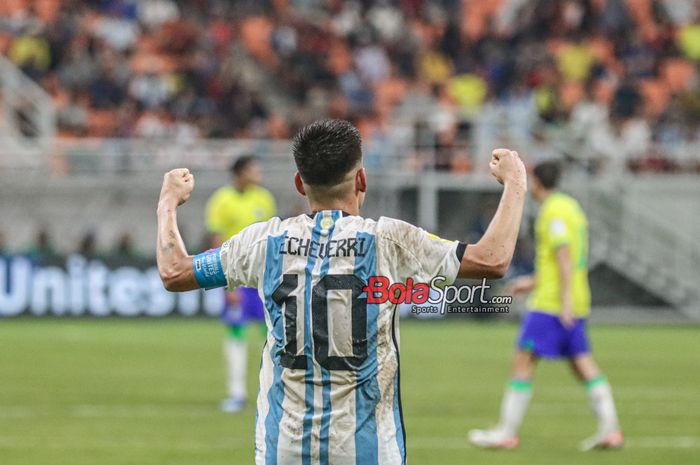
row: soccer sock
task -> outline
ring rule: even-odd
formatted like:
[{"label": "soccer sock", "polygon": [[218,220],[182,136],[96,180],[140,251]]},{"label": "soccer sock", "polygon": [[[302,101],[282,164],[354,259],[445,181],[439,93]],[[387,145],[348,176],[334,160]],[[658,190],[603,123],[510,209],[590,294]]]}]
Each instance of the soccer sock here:
[{"label": "soccer sock", "polygon": [[601,374],[585,382],[588,393],[590,404],[598,419],[599,427],[599,432],[603,434],[607,434],[618,429],[619,425],[611,388],[605,377]]},{"label": "soccer sock", "polygon": [[227,364],[228,376],[228,389],[230,397],[241,398],[246,398],[246,377],[247,355],[247,345],[245,341],[229,339],[225,341],[224,350]]},{"label": "soccer sock", "polygon": [[499,426],[505,433],[509,437],[517,435],[518,430],[522,422],[530,400],[532,396],[532,382],[528,380],[511,379],[505,391],[501,407],[501,417]]}]

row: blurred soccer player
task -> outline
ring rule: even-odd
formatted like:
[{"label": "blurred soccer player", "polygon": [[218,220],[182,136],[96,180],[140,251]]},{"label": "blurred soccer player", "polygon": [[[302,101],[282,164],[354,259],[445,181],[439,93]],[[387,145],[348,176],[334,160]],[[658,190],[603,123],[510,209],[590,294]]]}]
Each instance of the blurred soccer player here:
[{"label": "blurred soccer player", "polygon": [[[213,247],[220,247],[223,241],[237,234],[247,226],[271,218],[275,213],[275,203],[272,194],[261,186],[263,171],[255,157],[248,155],[237,159],[230,167],[231,184],[220,188],[212,195],[207,204],[206,211],[207,228],[212,237]],[[222,314],[222,319],[228,328],[228,334],[223,346],[227,368],[228,398],[223,401],[221,407],[224,412],[234,413],[240,411],[245,405],[246,397],[247,337],[249,324],[258,324],[263,332],[265,320],[263,304],[255,288],[240,287],[228,293]]]},{"label": "blurred soccer player", "polygon": [[175,208],[187,200],[193,188],[193,178],[187,169],[174,170],[165,175],[158,210],[157,264],[166,288],[175,291],[223,286],[256,286],[265,303],[268,336],[263,352],[255,429],[255,464],[397,465],[406,463],[404,431],[399,390],[399,341],[397,305],[369,303],[364,289],[371,276],[385,276],[393,283],[405,282],[409,277],[424,283],[439,275],[449,283],[457,277],[501,277],[509,265],[516,242],[526,190],[525,169],[517,154],[505,149],[494,150],[490,164],[491,172],[504,186],[500,205],[486,234],[474,245],[443,240],[407,223],[384,217],[376,221],[358,216],[367,189],[359,132],[349,122],[325,119],[305,127],[294,137],[293,152],[298,171],[293,179],[298,192],[307,197],[311,212],[284,220],[277,218],[252,225],[226,241],[220,249],[189,257],[179,236]]},{"label": "blurred soccer player", "polygon": [[557,190],[560,176],[559,166],[554,162],[545,162],[535,167],[531,187],[532,196],[541,206],[535,226],[536,246],[535,275],[518,278],[509,285],[511,294],[531,293],[528,303],[530,310],[525,316],[517,344],[511,375],[502,403],[500,421],[496,428],[489,430],[472,430],[469,434],[470,441],[478,446],[490,448],[515,448],[518,443],[518,431],[532,395],[532,379],[536,362],[541,358],[551,359],[566,358],[576,376],[585,384],[591,405],[598,419],[598,432],[580,445],[583,450],[620,447],[623,441],[610,386],[591,356],[586,329],[586,319],[589,314],[590,300],[587,263],[588,243],[588,230],[586,217],[577,201]]}]

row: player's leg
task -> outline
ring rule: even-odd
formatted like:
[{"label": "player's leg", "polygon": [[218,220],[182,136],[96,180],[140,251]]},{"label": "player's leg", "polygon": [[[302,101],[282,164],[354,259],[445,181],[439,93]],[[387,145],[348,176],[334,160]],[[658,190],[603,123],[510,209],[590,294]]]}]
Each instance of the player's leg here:
[{"label": "player's leg", "polygon": [[247,346],[246,341],[247,335],[246,320],[240,294],[237,290],[231,293],[227,293],[222,318],[227,327],[227,332],[223,346],[226,371],[227,391],[227,396],[221,404],[222,411],[229,413],[234,413],[244,409],[246,398],[246,380]]},{"label": "player's leg", "polygon": [[228,333],[224,345],[224,351],[227,373],[227,381],[228,397],[222,403],[222,410],[228,413],[234,413],[243,409],[247,398],[246,381],[247,355],[247,338],[248,330],[246,324],[232,324],[228,326]]},{"label": "player's leg", "polygon": [[523,419],[532,396],[532,381],[536,364],[540,357],[554,357],[559,356],[559,335],[556,330],[558,323],[556,316],[533,311],[527,313],[523,321],[517,344],[517,349],[511,371],[511,378],[505,390],[501,406],[501,417],[497,427],[489,430],[472,430],[469,435],[470,441],[478,446],[496,448],[514,448],[518,442],[518,431]]},{"label": "player's leg", "polygon": [[469,441],[480,447],[509,449],[518,446],[518,431],[524,417],[532,395],[532,381],[537,358],[531,351],[519,349],[514,356],[511,372],[511,377],[505,389],[502,400],[500,412],[500,420],[496,427],[486,430],[470,430],[469,435]]},{"label": "player's leg", "polygon": [[236,290],[240,309],[239,316],[230,326],[229,337],[226,342],[225,349],[229,376],[228,380],[229,392],[229,398],[224,402],[223,411],[238,411],[243,407],[247,398],[247,392],[246,388],[247,378],[248,343],[249,327],[252,323],[259,327],[261,333],[266,334],[264,307],[258,295],[257,289],[241,287]]},{"label": "player's leg", "polygon": [[510,379],[505,391],[501,407],[501,412],[499,428],[503,430],[508,437],[515,437],[523,420],[532,395],[532,381],[537,358],[532,352],[524,350],[518,350],[515,355]]},{"label": "player's leg", "polygon": [[569,346],[570,358],[570,365],[575,376],[584,383],[588,394],[590,405],[598,420],[598,429],[595,435],[587,439],[581,443],[581,448],[586,451],[595,448],[616,448],[622,446],[623,438],[620,428],[611,387],[606,378],[602,373],[590,353],[590,347],[586,332],[586,320],[577,320],[576,324],[570,332]]}]

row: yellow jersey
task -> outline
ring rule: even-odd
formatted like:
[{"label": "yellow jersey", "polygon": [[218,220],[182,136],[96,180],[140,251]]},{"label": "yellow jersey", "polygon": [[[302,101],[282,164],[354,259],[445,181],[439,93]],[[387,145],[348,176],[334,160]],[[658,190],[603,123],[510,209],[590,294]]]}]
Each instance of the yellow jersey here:
[{"label": "yellow jersey", "polygon": [[559,315],[561,304],[558,266],[555,253],[558,248],[565,245],[569,247],[572,267],[571,278],[571,290],[574,315],[579,318],[586,317],[590,310],[590,292],[588,280],[588,228],[586,216],[579,204],[574,198],[559,192],[549,194],[542,205],[535,224],[536,253],[535,262],[535,286],[528,303],[531,309]]},{"label": "yellow jersey", "polygon": [[244,192],[240,192],[232,186],[224,186],[215,191],[207,202],[206,211],[206,220],[207,230],[211,233],[221,235],[223,240],[227,240],[238,233],[246,227],[254,223],[270,219],[276,212],[276,206],[272,194],[264,188],[259,186],[249,186]]}]

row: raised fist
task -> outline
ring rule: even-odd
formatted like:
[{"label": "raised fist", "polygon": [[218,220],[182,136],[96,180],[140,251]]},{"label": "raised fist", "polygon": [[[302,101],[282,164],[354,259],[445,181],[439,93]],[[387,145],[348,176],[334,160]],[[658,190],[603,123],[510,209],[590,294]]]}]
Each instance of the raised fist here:
[{"label": "raised fist", "polygon": [[186,202],[190,196],[194,188],[194,177],[187,168],[181,168],[177,169],[174,169],[166,173],[164,177],[160,195],[161,200],[168,200],[176,202],[178,206]]},{"label": "raised fist", "polygon": [[491,173],[501,184],[510,183],[516,183],[526,188],[527,179],[525,167],[517,152],[506,149],[495,149],[492,153],[489,165]]}]

